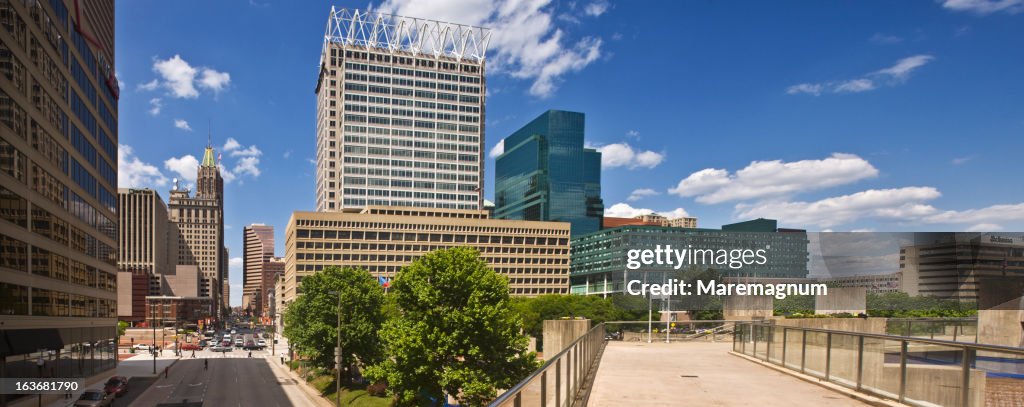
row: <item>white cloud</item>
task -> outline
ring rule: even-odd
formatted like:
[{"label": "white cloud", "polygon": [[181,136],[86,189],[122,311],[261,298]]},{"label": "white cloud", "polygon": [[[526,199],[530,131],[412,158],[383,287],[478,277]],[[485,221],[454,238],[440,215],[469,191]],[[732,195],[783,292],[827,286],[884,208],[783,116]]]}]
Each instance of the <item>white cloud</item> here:
[{"label": "white cloud", "polygon": [[906,80],[910,73],[933,60],[935,57],[928,55],[916,55],[902,59],[892,66],[875,72],[875,74],[888,76],[900,81]]},{"label": "white cloud", "polygon": [[225,72],[221,72],[205,67],[195,68],[177,54],[165,60],[155,59],[152,70],[161,77],[144,85],[149,89],[154,89],[158,83],[167,89],[172,96],[178,98],[194,99],[200,95],[197,87],[197,75],[199,76],[198,83],[199,87],[211,90],[217,93],[227,87],[230,82],[230,75]]},{"label": "white cloud", "polygon": [[948,210],[933,214],[923,220],[928,223],[967,224],[997,224],[1009,221],[1020,221],[1024,220],[1024,203],[1017,204],[999,204],[977,209],[959,210]]},{"label": "white cloud", "polygon": [[489,151],[489,157],[494,158],[495,158],[499,156],[504,153],[504,138]]},{"label": "white cloud", "polygon": [[232,151],[241,148],[241,144],[238,141],[231,137],[229,137],[226,141],[222,148],[225,151]]},{"label": "white cloud", "polygon": [[162,107],[162,100],[159,98],[152,98],[149,102],[150,106],[149,113],[154,116],[158,115],[161,111]]},{"label": "white cloud", "polygon": [[1024,0],[944,0],[942,6],[947,9],[955,11],[963,11],[983,15],[990,14],[995,12],[1004,11],[1010,14],[1015,14],[1024,11]]},{"label": "white cloud", "polygon": [[147,187],[161,187],[166,185],[168,180],[159,170],[158,168],[148,163],[142,162],[139,158],[135,156],[132,147],[118,143],[118,183],[117,187],[122,188]]},{"label": "white cloud", "polygon": [[188,131],[192,131],[192,129],[187,121],[183,119],[174,119],[174,124],[176,128]]},{"label": "white cloud", "polygon": [[199,164],[199,162],[195,156],[189,154],[181,157],[173,157],[164,161],[164,167],[168,170],[178,175],[177,178],[188,182],[186,183],[194,184],[196,180]]},{"label": "white cloud", "polygon": [[407,16],[412,16],[488,28],[492,30],[488,63],[491,72],[504,72],[516,78],[534,80],[529,89],[529,94],[542,98],[551,97],[565,74],[579,71],[595,61],[602,55],[602,39],[593,37],[585,37],[573,42],[555,23],[557,12],[551,0],[534,0],[530,1],[512,0],[452,0],[436,1],[386,0],[374,11]]},{"label": "white cloud", "polygon": [[260,170],[258,166],[260,162],[259,158],[255,156],[248,156],[240,158],[232,170],[233,173],[241,175],[249,175],[253,177],[258,177],[260,174]]},{"label": "white cloud", "polygon": [[227,184],[233,182],[237,178],[236,174],[229,170],[223,165],[217,167],[223,181]]},{"label": "white cloud", "polygon": [[901,37],[893,35],[887,35],[879,33],[875,33],[872,37],[869,38],[870,41],[881,44],[896,44],[902,42],[904,39]]},{"label": "white cloud", "polygon": [[199,86],[212,90],[216,93],[218,93],[230,84],[230,74],[225,72],[221,72],[208,68],[203,68],[201,77],[199,81]]},{"label": "white cloud", "polygon": [[252,145],[246,148],[239,148],[231,149],[229,155],[232,157],[257,157],[262,155],[262,151],[254,145]]},{"label": "white cloud", "polygon": [[788,224],[827,228],[845,224],[865,218],[878,218],[903,221],[922,218],[936,212],[935,208],[923,202],[937,198],[941,195],[937,189],[930,187],[905,187],[892,189],[874,189],[841,196],[827,198],[811,202],[764,201],[754,204],[737,204],[736,209],[736,216],[742,219],[763,217],[767,218],[782,219]]},{"label": "white cloud", "polygon": [[973,154],[968,156],[960,157],[956,157],[951,160],[952,165],[961,165],[966,163],[976,158],[978,156]]},{"label": "white cloud", "polygon": [[136,89],[140,91],[151,91],[155,90],[158,86],[159,82],[156,78],[151,81],[146,83],[142,83],[137,85]]},{"label": "white cloud", "polygon": [[161,76],[163,80],[163,86],[167,88],[173,96],[180,98],[194,98],[198,97],[198,93],[193,83],[197,70],[177,54],[166,60],[161,60],[157,59],[154,63],[153,70]]},{"label": "white cloud", "polygon": [[588,4],[584,8],[584,13],[590,16],[596,17],[601,15],[605,13],[609,8],[609,3],[604,0],[598,0]]},{"label": "white cloud", "polygon": [[626,136],[628,137],[637,138],[640,136],[640,132],[636,130],[629,130],[626,132]]},{"label": "white cloud", "polygon": [[816,83],[802,83],[786,87],[786,93],[791,95],[800,94],[807,94],[818,96],[824,93],[858,93],[876,89],[881,85],[894,86],[905,82],[913,71],[934,60],[934,56],[921,54],[904,58],[898,61],[892,66],[862,75],[861,77],[847,80]]},{"label": "white cloud", "polygon": [[634,150],[627,142],[622,142],[595,147],[602,155],[602,168],[610,168],[625,167],[629,169],[644,168],[653,168],[660,164],[664,159],[664,154],[648,150],[644,151],[640,151]]},{"label": "white cloud", "polygon": [[965,229],[966,232],[990,232],[999,231],[1003,229],[1000,225],[989,223],[981,223],[979,224],[973,225]]},{"label": "white cloud", "polygon": [[605,210],[604,216],[613,217],[630,218],[642,215],[652,214],[656,213],[671,219],[682,217],[689,217],[689,214],[682,208],[676,208],[670,211],[660,212],[644,208],[635,208],[626,203],[617,203],[606,209]]},{"label": "white cloud", "polygon": [[804,93],[813,95],[817,96],[821,94],[825,85],[813,83],[800,83],[802,84],[793,85],[787,88],[786,91],[787,94],[797,94]]},{"label": "white cloud", "polygon": [[876,88],[875,84],[871,79],[861,78],[843,82],[835,86],[834,91],[837,93],[857,93],[872,90]]},{"label": "white cloud", "polygon": [[679,182],[675,188],[668,189],[670,193],[685,197],[695,197],[698,202],[709,204],[787,195],[812,190],[841,185],[877,176],[879,171],[867,161],[853,154],[835,153],[826,159],[785,162],[779,160],[751,162],[748,166],[731,174],[727,170],[708,168],[693,173]]},{"label": "white cloud", "polygon": [[649,188],[643,188],[641,189],[636,189],[632,191],[632,192],[626,200],[631,202],[639,200],[649,196],[655,196],[660,194],[659,192],[653,189]]},{"label": "white cloud", "polygon": [[283,158],[285,159],[289,159],[293,151],[291,150],[286,150],[282,155]]},{"label": "white cloud", "polygon": [[241,257],[232,257],[230,258],[229,259],[229,267],[231,268],[235,268],[242,267],[243,265],[243,258]]}]

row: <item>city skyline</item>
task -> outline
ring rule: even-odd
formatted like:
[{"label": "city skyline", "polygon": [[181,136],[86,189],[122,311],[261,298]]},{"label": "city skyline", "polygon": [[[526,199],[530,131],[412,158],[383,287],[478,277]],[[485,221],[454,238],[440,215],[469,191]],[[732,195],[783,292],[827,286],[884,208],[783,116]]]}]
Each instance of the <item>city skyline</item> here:
[{"label": "city skyline", "polygon": [[[607,215],[636,214],[635,207],[699,217],[704,228],[760,216],[810,230],[1012,230],[1024,227],[1024,192],[1012,187],[1019,177],[1013,154],[1023,146],[1024,118],[1011,102],[1024,88],[1024,81],[1012,74],[1023,58],[1009,51],[1006,39],[1024,36],[1019,7],[964,9],[958,2],[872,3],[857,5],[810,5],[795,12],[767,4],[749,4],[742,10],[719,4],[663,4],[661,13],[649,13],[650,5],[583,1],[572,4],[549,3],[499,16],[496,5],[450,8],[463,14],[443,14],[446,1],[427,7],[387,2],[376,7],[408,15],[487,27],[495,32],[489,55],[487,123],[485,133],[484,198],[494,201],[494,150],[501,140],[548,108],[586,112],[587,142],[603,152],[602,191]],[[125,3],[116,13],[117,69],[121,82],[119,187],[151,187],[166,197],[172,177],[191,183],[209,129],[225,167],[225,242],[231,254],[232,306],[241,302],[242,227],[256,222],[275,226],[278,240],[292,211],[315,208],[315,115],[314,74],[322,43],[324,22],[332,3],[289,7],[282,3],[256,2],[213,5],[200,9],[179,4],[161,5],[165,19],[136,19],[151,3]],[[519,21],[531,21],[531,29],[501,35]],[[185,29],[184,20],[208,28],[199,32]],[[236,40],[239,29],[247,29],[244,42]]]}]

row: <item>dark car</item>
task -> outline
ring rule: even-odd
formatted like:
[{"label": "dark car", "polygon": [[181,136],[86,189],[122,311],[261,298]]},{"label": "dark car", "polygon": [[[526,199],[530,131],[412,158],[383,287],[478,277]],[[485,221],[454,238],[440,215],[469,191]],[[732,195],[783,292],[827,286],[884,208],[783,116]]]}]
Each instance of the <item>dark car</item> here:
[{"label": "dark car", "polygon": [[111,406],[114,396],[105,392],[104,390],[96,389],[90,389],[85,391],[73,405],[75,407],[102,407]]},{"label": "dark car", "polygon": [[113,376],[106,382],[104,386],[104,390],[107,394],[111,394],[117,397],[124,395],[128,390],[128,379],[123,376]]}]

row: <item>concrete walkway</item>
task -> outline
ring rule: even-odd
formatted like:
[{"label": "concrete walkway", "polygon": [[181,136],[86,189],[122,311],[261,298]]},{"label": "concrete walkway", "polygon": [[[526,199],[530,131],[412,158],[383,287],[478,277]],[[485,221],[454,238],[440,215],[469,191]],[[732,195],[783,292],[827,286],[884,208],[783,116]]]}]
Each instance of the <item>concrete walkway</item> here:
[{"label": "concrete walkway", "polygon": [[868,405],[846,396],[728,354],[732,346],[731,342],[652,343],[611,341],[607,345],[597,373],[588,406],[678,406],[682,405],[784,407],[808,405],[850,406],[864,406]]}]

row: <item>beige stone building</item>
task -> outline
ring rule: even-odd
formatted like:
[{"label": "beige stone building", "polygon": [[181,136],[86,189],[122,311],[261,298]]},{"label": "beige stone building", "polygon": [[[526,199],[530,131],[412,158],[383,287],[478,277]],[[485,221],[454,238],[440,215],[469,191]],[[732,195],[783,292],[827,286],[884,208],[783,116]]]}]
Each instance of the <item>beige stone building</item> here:
[{"label": "beige stone building", "polygon": [[[168,242],[172,235],[167,215],[167,207],[158,193],[150,189],[123,189],[118,189],[118,271],[130,276],[118,275],[118,318],[125,321],[140,321],[144,319],[144,307],[145,295],[163,295],[165,275],[174,271],[169,254]],[[133,274],[143,276],[146,278],[132,277]]]},{"label": "beige stone building", "polygon": [[193,197],[190,190],[175,185],[171,192],[169,202],[169,219],[176,229],[177,237],[175,244],[176,252],[172,254],[177,265],[192,265],[197,266],[201,274],[199,297],[212,297],[217,309],[213,310],[213,316],[219,317],[223,309],[227,308],[228,297],[221,295],[227,293],[227,260],[224,245],[223,192],[223,180],[219,172],[212,147],[208,146],[205,150],[202,162],[198,170],[196,192]]},{"label": "beige stone building", "polygon": [[274,227],[261,224],[253,224],[245,227],[243,231],[244,252],[243,263],[243,286],[242,309],[250,309],[260,315],[261,307],[257,305],[263,283],[263,265],[274,256]]},{"label": "beige stone building", "polygon": [[400,269],[419,257],[433,250],[461,246],[477,247],[483,258],[495,271],[509,277],[511,295],[534,296],[544,294],[568,294],[570,223],[489,219],[486,211],[392,207],[368,207],[362,210],[341,212],[294,212],[287,226],[283,301],[290,302],[296,298],[302,278],[332,265],[364,268],[376,276],[392,279]]}]

